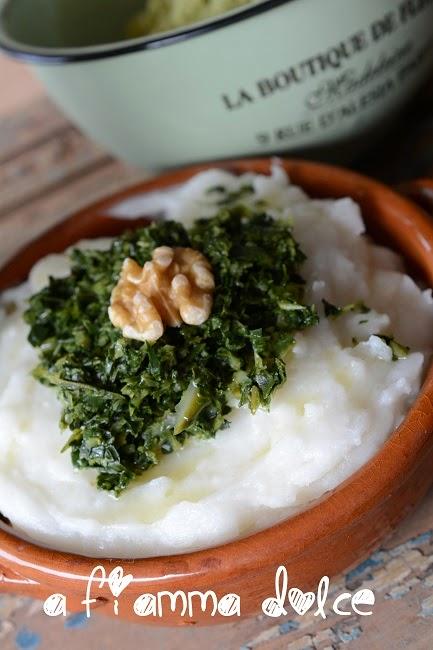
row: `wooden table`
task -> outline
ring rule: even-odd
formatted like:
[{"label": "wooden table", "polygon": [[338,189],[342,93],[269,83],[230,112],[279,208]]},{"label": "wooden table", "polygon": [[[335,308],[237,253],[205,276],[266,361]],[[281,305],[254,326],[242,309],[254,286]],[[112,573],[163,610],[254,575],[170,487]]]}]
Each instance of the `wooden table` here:
[{"label": "wooden table", "polygon": [[[332,581],[332,592],[354,591],[361,586],[372,588],[376,596],[375,612],[371,617],[349,616],[345,618],[334,615],[321,622],[310,613],[302,617],[256,618],[213,628],[155,629],[94,616],[89,621],[82,615],[73,615],[64,620],[46,618],[40,603],[6,594],[0,597],[0,649],[5,650],[70,649],[121,650],[132,648],[151,650],[202,650],[254,650],[312,650],[339,649],[368,650],[433,649],[433,490],[417,510],[378,551],[354,570]],[[145,176],[143,172],[114,161],[103,151],[81,135],[44,97],[40,97],[24,108],[0,115],[0,263],[32,237],[86,203],[133,183]],[[390,182],[395,182],[420,174],[433,175],[433,94],[430,86],[411,107],[394,133],[356,165]]]}]

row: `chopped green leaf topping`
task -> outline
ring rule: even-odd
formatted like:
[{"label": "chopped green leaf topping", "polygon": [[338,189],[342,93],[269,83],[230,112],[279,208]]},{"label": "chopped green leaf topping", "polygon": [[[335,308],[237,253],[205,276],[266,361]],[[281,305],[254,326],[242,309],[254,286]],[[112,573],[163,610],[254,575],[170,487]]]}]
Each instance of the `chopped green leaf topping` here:
[{"label": "chopped green leaf topping", "polygon": [[209,188],[206,193],[209,195],[219,195],[216,205],[222,206],[226,206],[241,200],[245,198],[254,194],[254,187],[250,184],[246,184],[241,186],[238,190],[232,191],[228,191],[227,188],[221,185],[217,185]]},{"label": "chopped green leaf topping", "polygon": [[410,352],[410,348],[399,343],[391,336],[381,335],[376,335],[381,339],[391,348],[392,354],[392,360],[395,361],[406,358]]},{"label": "chopped green leaf topping", "polygon": [[324,308],[325,316],[332,319],[335,319],[344,314],[354,312],[358,312],[362,314],[368,313],[371,311],[362,301],[358,301],[341,307],[336,306],[329,302],[324,299],[322,301]]},{"label": "chopped green leaf topping", "polygon": [[[126,233],[114,241],[109,251],[73,250],[71,274],[65,278],[51,278],[47,287],[32,297],[24,319],[30,324],[29,342],[39,349],[40,363],[33,373],[39,381],[55,388],[63,406],[61,425],[72,432],[65,448],[70,448],[74,465],[78,468],[95,468],[98,473],[97,483],[100,488],[120,494],[131,481],[159,462],[161,456],[181,447],[189,437],[209,438],[228,425],[227,417],[233,397],[252,411],[269,406],[274,392],[286,379],[285,357],[293,345],[296,333],[315,324],[319,320],[314,306],[303,305],[304,283],[298,271],[305,257],[294,239],[288,222],[275,220],[265,213],[236,205],[221,209],[214,218],[196,221],[189,231],[178,223],[169,221],[154,223],[149,227]],[[125,258],[130,257],[142,265],[151,258],[152,251],[160,245],[190,247],[200,250],[211,263],[216,285],[212,314],[203,325],[168,328],[156,343],[151,344],[123,338],[121,331],[112,326],[107,313],[111,292],[116,284]]]}]

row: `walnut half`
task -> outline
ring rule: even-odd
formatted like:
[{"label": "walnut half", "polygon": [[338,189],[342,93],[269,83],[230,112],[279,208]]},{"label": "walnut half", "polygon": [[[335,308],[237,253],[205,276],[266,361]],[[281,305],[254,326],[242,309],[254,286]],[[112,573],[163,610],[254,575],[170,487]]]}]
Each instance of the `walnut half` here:
[{"label": "walnut half", "polygon": [[145,263],[143,268],[131,258],[125,258],[119,281],[112,292],[108,314],[113,325],[122,329],[123,335],[136,340],[154,342],[162,336],[165,326],[178,327],[184,322],[191,325],[200,325],[206,321],[212,310],[212,296],[215,285],[210,263],[202,253],[191,248],[160,246],[153,251],[152,260]]}]

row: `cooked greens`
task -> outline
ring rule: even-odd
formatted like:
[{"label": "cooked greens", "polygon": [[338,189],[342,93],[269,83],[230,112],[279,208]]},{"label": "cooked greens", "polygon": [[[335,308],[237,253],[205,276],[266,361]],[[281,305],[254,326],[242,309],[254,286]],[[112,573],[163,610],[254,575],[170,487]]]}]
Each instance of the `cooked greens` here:
[{"label": "cooked greens", "polygon": [[356,312],[363,314],[369,313],[372,310],[361,301],[359,301],[340,307],[333,304],[322,298],[322,303],[324,307],[324,312],[326,317],[333,319],[335,319],[342,315],[349,313]]},{"label": "cooked greens", "polygon": [[[254,412],[260,407],[268,407],[275,389],[285,381],[285,356],[293,344],[296,333],[316,323],[318,319],[314,306],[303,304],[304,283],[298,272],[304,257],[287,222],[274,219],[263,211],[253,211],[241,205],[222,207],[215,217],[196,221],[190,230],[173,221],[154,223],[150,227],[128,232],[114,241],[109,251],[73,250],[71,274],[65,278],[51,278],[47,287],[32,297],[24,319],[30,324],[29,342],[39,349],[40,363],[33,373],[36,379],[56,388],[63,407],[61,427],[70,429],[71,435],[65,447],[70,449],[75,467],[98,469],[98,487],[120,494],[134,478],[159,462],[161,456],[181,447],[189,436],[208,438],[228,425],[227,416],[234,398]],[[190,247],[200,250],[211,263],[216,283],[213,309],[210,317],[203,325],[168,328],[154,345],[123,338],[120,330],[113,327],[107,313],[111,291],[117,282],[124,259],[129,256],[142,265],[151,258],[152,251],[160,245]]]},{"label": "cooked greens", "polygon": [[[340,307],[333,304],[324,299],[322,299],[325,317],[334,320],[345,314],[356,312],[363,314],[369,313],[372,310],[361,301],[359,301]],[[396,341],[393,336],[375,334],[381,339],[391,348],[393,361],[406,358],[410,352],[410,348]],[[358,344],[359,340],[354,336],[351,341],[354,346]],[[361,319],[358,324],[364,324],[368,322],[368,319]]]},{"label": "cooked greens", "polygon": [[392,360],[395,361],[406,358],[410,352],[410,347],[405,346],[398,342],[391,336],[381,335],[377,336],[384,341],[390,348],[392,352]]}]

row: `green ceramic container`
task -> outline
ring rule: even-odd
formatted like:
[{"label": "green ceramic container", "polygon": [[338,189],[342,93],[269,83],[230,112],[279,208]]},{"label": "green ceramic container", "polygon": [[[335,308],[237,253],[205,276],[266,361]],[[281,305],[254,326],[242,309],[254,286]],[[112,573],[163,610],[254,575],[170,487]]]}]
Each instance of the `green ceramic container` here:
[{"label": "green ceramic container", "polygon": [[0,0],[0,48],[30,63],[52,97],[83,130],[118,156],[141,166],[159,168],[203,160],[286,151],[325,149],[333,153],[372,141],[388,124],[433,68],[433,0],[265,0],[216,19],[162,35],[120,41],[125,21],[143,4],[143,0]]}]

